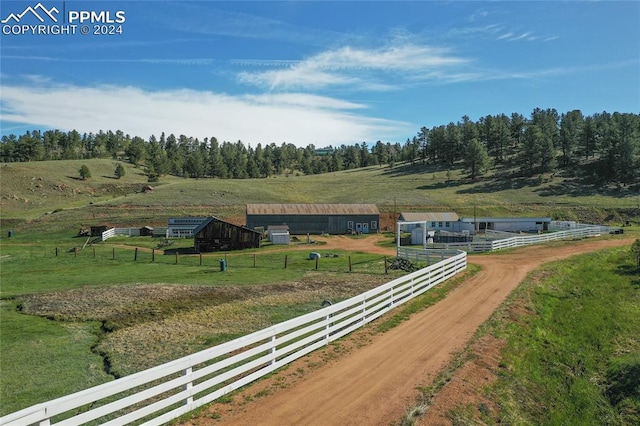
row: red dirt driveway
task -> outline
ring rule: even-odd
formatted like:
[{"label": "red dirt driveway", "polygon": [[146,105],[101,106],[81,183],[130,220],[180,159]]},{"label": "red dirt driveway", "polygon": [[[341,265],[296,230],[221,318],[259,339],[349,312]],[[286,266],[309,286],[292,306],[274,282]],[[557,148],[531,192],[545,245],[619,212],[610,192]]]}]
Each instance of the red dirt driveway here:
[{"label": "red dirt driveway", "polygon": [[[410,320],[385,333],[373,335],[365,345],[357,345],[345,353],[315,369],[307,369],[309,364],[299,360],[286,370],[251,386],[235,397],[232,404],[215,404],[201,412],[199,417],[184,423],[191,425],[381,425],[397,424],[409,408],[415,404],[418,393],[415,387],[428,385],[441,370],[448,365],[454,354],[462,350],[479,327],[523,280],[528,273],[543,263],[566,258],[573,255],[632,243],[631,239],[590,239],[555,247],[537,245],[492,255],[469,256],[469,262],[483,266],[482,270],[455,289],[444,300],[412,316]],[[297,371],[301,372],[299,378],[291,381],[281,380],[282,386],[274,386],[280,374],[291,375]],[[349,249],[346,238],[341,243],[342,248]]]}]

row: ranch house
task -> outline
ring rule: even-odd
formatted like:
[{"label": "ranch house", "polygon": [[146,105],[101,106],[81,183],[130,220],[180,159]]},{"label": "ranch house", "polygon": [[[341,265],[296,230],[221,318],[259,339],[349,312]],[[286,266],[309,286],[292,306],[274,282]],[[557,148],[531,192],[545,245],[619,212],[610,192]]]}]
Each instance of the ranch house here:
[{"label": "ranch house", "polygon": [[380,214],[376,205],[372,204],[247,204],[246,221],[247,227],[253,229],[261,227],[266,230],[269,226],[282,225],[287,225],[291,235],[312,234],[331,234],[335,235],[353,233],[377,233],[379,228]]}]

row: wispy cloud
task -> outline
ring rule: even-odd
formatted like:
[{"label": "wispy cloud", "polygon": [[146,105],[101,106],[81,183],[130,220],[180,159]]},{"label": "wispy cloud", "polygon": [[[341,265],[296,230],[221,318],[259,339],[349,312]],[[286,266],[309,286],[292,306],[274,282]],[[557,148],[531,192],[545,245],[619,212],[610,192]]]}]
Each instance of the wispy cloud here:
[{"label": "wispy cloud", "polygon": [[333,86],[342,86],[349,85],[352,89],[389,90],[392,86],[387,80],[377,78],[381,75],[392,76],[394,80],[411,79],[415,74],[432,75],[441,77],[446,74],[433,72],[469,63],[468,59],[456,56],[447,49],[415,44],[403,44],[374,49],[357,48],[349,46],[325,51],[295,63],[283,63],[283,69],[270,70],[261,72],[243,72],[239,74],[240,81],[273,90],[318,89]]},{"label": "wispy cloud", "polygon": [[413,126],[405,123],[365,116],[366,105],[326,97],[297,93],[283,94],[230,96],[218,93],[188,90],[145,91],[136,87],[113,86],[86,87],[38,82],[30,85],[3,85],[3,98],[1,106],[2,123],[20,123],[37,127],[76,129],[81,132],[94,132],[101,129],[119,129],[130,134],[145,137],[162,132],[188,135],[201,138],[214,136],[221,140],[233,141],[240,140],[246,143],[292,143],[299,146],[349,144],[365,140],[385,139],[399,132],[410,132]]}]

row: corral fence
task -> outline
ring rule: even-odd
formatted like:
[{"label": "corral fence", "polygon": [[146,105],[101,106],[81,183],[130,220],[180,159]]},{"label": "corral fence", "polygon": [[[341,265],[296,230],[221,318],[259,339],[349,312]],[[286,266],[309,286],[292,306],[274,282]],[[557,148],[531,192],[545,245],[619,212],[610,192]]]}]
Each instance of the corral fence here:
[{"label": "corral fence", "polygon": [[27,408],[0,418],[1,425],[57,424],[61,425],[100,424],[114,425],[131,424],[160,425],[213,401],[281,367],[352,332],[464,270],[467,265],[466,252],[460,251],[454,255],[434,264],[351,298],[231,341],[153,368],[76,393]]},{"label": "corral fence", "polygon": [[[101,234],[102,242],[110,238],[118,236],[141,236],[142,228],[111,228]],[[153,228],[153,235],[165,237],[167,233],[168,228]]]},{"label": "corral fence", "polygon": [[[429,244],[426,248],[406,247],[397,246],[397,256],[408,259],[423,259],[436,256],[446,256],[447,251],[456,250],[462,250],[473,253],[481,252],[485,252],[507,248],[511,248],[562,240],[575,240],[589,237],[593,237],[611,233],[614,229],[606,226],[583,224],[572,222],[566,222],[552,221],[548,230],[553,232],[529,235],[531,234],[514,235],[510,237],[492,240],[485,240],[461,243]],[[498,233],[492,235],[499,235],[503,236],[508,233]]]}]

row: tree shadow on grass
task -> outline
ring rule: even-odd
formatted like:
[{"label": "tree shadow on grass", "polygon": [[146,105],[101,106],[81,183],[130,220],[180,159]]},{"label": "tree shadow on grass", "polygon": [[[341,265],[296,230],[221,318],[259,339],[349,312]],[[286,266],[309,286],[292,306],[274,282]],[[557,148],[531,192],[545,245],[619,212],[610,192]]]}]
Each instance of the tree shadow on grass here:
[{"label": "tree shadow on grass", "polygon": [[[490,193],[508,190],[519,189],[537,185],[537,179],[529,178],[504,178],[502,179],[494,179],[483,181],[476,181],[477,184],[469,188],[458,190],[457,193],[462,194]],[[471,183],[474,181],[465,181],[465,183]]]},{"label": "tree shadow on grass", "polygon": [[614,185],[601,185],[581,179],[576,178],[574,179],[569,179],[534,190],[542,197],[550,197],[562,195],[576,197],[581,197],[597,195],[605,195],[617,198],[631,197],[640,193],[640,186],[636,185],[632,185],[625,187]]},{"label": "tree shadow on grass", "polygon": [[632,279],[631,284],[635,289],[640,289],[640,272],[640,267],[632,265],[626,264],[628,265],[621,265],[617,267],[617,274],[625,276],[635,276],[639,277],[638,279]]}]

